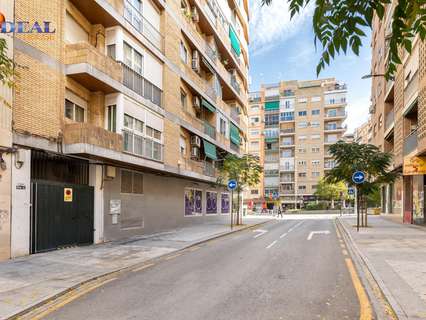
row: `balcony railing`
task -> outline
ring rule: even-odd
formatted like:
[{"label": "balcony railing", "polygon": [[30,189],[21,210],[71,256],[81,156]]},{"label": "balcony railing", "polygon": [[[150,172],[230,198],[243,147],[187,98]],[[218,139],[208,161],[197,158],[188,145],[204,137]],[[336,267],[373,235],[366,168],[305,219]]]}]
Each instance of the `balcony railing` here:
[{"label": "balcony railing", "polygon": [[234,107],[231,107],[231,111],[230,114],[232,119],[239,124],[240,124],[240,115],[238,109]]},{"label": "balcony railing", "polygon": [[137,30],[150,42],[158,49],[163,52],[164,50],[164,38],[162,34],[144,17],[142,15],[130,2],[131,1],[126,0],[125,3],[124,16],[127,21]]},{"label": "balcony railing", "polygon": [[346,130],[347,128],[347,126],[337,125],[326,125],[325,127],[325,131],[342,130]]},{"label": "balcony railing", "polygon": [[157,106],[162,107],[162,90],[157,87],[141,75],[125,64],[121,63],[123,67],[123,84],[127,87],[141,96],[149,100]]},{"label": "balcony railing", "polygon": [[289,172],[290,172],[294,171],[294,167],[295,169],[294,165],[289,165],[287,166],[280,166],[280,171]]},{"label": "balcony railing", "polygon": [[404,146],[403,150],[404,152],[404,156],[409,154],[417,148],[417,130],[414,131],[404,139]]},{"label": "balcony railing", "polygon": [[209,122],[204,122],[204,133],[211,137],[212,139],[216,139],[216,128],[208,123]]},{"label": "balcony railing", "polygon": [[293,189],[280,189],[280,194],[288,195],[292,195],[295,194],[295,190]]},{"label": "balcony railing", "polygon": [[163,161],[164,146],[160,143],[153,140],[149,138],[139,135],[127,130],[123,130],[123,147],[124,151],[146,158],[158,161]]},{"label": "balcony railing", "polygon": [[260,101],[261,99],[261,93],[259,92],[250,92],[249,95],[249,101],[252,102]]},{"label": "balcony railing", "polygon": [[346,112],[329,112],[325,114],[326,119],[327,118],[338,117],[344,117],[346,116]]},{"label": "balcony railing", "polygon": [[391,126],[394,122],[394,112],[392,109],[391,111],[387,113],[385,120],[385,130],[386,130],[391,127]]},{"label": "balcony railing", "polygon": [[231,142],[230,145],[231,150],[232,150],[238,153],[240,152],[240,146],[235,144]]},{"label": "balcony railing", "polygon": [[281,183],[294,183],[295,181],[293,177],[289,177],[287,178],[281,177],[280,180]]},{"label": "balcony railing", "polygon": [[205,90],[207,96],[215,102],[217,101],[217,94],[215,88],[210,86],[207,86]]},{"label": "balcony railing", "polygon": [[203,170],[204,175],[206,175],[211,177],[215,177],[216,175],[216,167],[215,169],[214,164],[206,161],[204,161],[204,165]]},{"label": "balcony railing", "polygon": [[293,128],[289,128],[285,129],[281,129],[280,131],[280,134],[286,134],[295,133],[295,129]]},{"label": "balcony railing", "polygon": [[419,89],[419,75],[418,69],[413,76],[410,81],[407,85],[404,90],[404,103],[407,104],[418,91]]},{"label": "balcony railing", "polygon": [[233,87],[235,91],[239,94],[241,93],[240,85],[239,84],[234,76],[231,76],[230,79],[231,86]]},{"label": "balcony railing", "polygon": [[281,146],[289,146],[294,145],[294,141],[282,141],[281,144]]},{"label": "balcony railing", "polygon": [[327,169],[331,169],[335,167],[336,165],[336,163],[330,162],[325,162],[324,164],[324,168]]}]

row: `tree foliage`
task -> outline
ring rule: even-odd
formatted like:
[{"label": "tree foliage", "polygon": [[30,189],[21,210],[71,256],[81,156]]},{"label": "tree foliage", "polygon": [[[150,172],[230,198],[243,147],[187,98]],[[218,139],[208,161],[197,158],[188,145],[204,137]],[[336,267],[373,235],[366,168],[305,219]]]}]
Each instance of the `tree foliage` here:
[{"label": "tree foliage", "polygon": [[223,165],[221,169],[221,173],[218,179],[218,183],[223,183],[227,179],[234,179],[237,181],[238,185],[237,191],[240,191],[246,187],[256,186],[259,183],[262,171],[262,167],[259,163],[259,157],[248,154],[239,157],[232,154],[228,154],[224,160]]},{"label": "tree foliage", "polygon": [[[289,8],[292,18],[312,2],[314,2],[313,27],[315,39],[315,47],[319,41],[322,47],[322,54],[317,66],[317,76],[336,55],[347,52],[348,48],[358,56],[363,39],[366,35],[364,30],[372,27],[373,19],[375,15],[382,21],[385,17],[386,5],[391,3],[391,0],[288,0]],[[395,75],[397,64],[402,64],[397,48],[402,47],[411,52],[412,41],[417,34],[423,41],[426,36],[426,15],[425,0],[396,0],[392,15],[391,31],[386,35],[389,51],[388,68],[386,74],[387,79]],[[261,0],[263,4],[269,4],[274,0]]]},{"label": "tree foliage", "polygon": [[331,183],[325,180],[326,179],[321,179],[318,184],[316,190],[315,195],[322,199],[327,200],[333,200],[346,199],[347,197],[347,188],[344,182],[340,181],[333,183]]},{"label": "tree foliage", "polygon": [[366,177],[366,181],[358,186],[360,194],[368,195],[373,192],[381,184],[394,182],[398,174],[389,170],[392,162],[392,155],[388,153],[382,152],[375,146],[370,144],[347,143],[340,141],[330,146],[329,151],[336,161],[337,165],[325,175],[326,182],[335,183],[340,181],[353,186],[352,176],[355,171],[363,171]]},{"label": "tree foliage", "polygon": [[13,59],[9,58],[7,52],[7,46],[6,39],[2,38],[0,40],[0,80],[1,84],[6,86],[10,88],[14,85],[13,79],[15,70],[15,65]]}]

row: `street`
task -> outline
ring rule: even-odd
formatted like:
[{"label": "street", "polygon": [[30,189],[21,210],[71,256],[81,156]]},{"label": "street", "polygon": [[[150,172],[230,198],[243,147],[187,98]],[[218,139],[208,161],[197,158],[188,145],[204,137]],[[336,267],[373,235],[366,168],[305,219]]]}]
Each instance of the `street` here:
[{"label": "street", "polygon": [[358,319],[360,315],[360,303],[348,265],[349,256],[336,231],[334,218],[318,219],[274,220],[256,229],[250,229],[232,234],[167,256],[126,273],[85,295],[66,304],[61,308],[52,308],[46,319],[237,319]]}]

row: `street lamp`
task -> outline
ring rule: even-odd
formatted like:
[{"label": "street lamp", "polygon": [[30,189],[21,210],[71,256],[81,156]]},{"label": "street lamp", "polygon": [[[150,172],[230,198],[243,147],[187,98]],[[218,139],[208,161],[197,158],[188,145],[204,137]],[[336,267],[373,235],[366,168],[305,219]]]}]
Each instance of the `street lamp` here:
[{"label": "street lamp", "polygon": [[[383,74],[369,74],[362,76],[361,79],[367,79],[375,77],[384,77],[387,75]],[[389,76],[389,80],[395,81],[394,80],[396,79],[392,76]]]}]

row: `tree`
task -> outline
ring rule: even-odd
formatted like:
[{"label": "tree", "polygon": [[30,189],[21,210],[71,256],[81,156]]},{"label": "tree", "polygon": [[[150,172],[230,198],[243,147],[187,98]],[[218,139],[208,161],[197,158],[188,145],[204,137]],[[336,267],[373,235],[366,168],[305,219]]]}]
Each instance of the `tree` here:
[{"label": "tree", "polygon": [[238,205],[237,218],[238,224],[240,219],[239,217],[240,205],[240,196],[241,192],[244,188],[254,186],[259,183],[262,171],[262,167],[259,163],[259,157],[248,154],[244,155],[241,157],[231,154],[229,154],[225,157],[222,168],[220,170],[220,175],[218,178],[218,183],[222,184],[226,181],[230,179],[235,179],[237,182],[237,189]]},{"label": "tree", "polygon": [[315,195],[322,199],[328,200],[331,201],[331,207],[334,208],[334,201],[337,200],[342,199],[346,199],[347,197],[347,188],[344,182],[341,181],[334,183],[327,182],[325,179],[321,179],[318,184],[316,190]]},{"label": "tree", "polygon": [[337,165],[327,173],[325,177],[326,181],[332,183],[343,182],[348,185],[355,186],[352,180],[352,176],[355,171],[363,171],[365,174],[365,182],[361,184],[357,185],[358,196],[365,200],[367,197],[372,196],[379,188],[383,184],[394,182],[398,174],[389,170],[392,162],[392,155],[388,153],[382,152],[375,146],[370,144],[348,143],[340,141],[330,146],[329,151],[336,161]]},{"label": "tree", "polygon": [[[377,16],[382,22],[385,16],[385,6],[393,0],[315,0],[314,6],[313,23],[314,39],[315,47],[319,41],[322,47],[322,54],[317,66],[317,76],[336,55],[347,52],[348,46],[357,56],[362,45],[362,39],[366,37],[364,30],[372,27],[373,17]],[[389,52],[388,68],[386,74],[386,80],[395,75],[396,65],[402,63],[399,55],[398,48],[402,47],[410,53],[414,36],[419,35],[422,41],[426,38],[426,12],[424,0],[395,0],[396,4],[392,14],[391,32],[387,35],[386,40],[388,42]],[[288,0],[291,17],[300,12],[313,1],[309,0]],[[269,4],[274,0],[261,0],[263,4]]]},{"label": "tree", "polygon": [[[15,64],[12,58],[8,56],[6,39],[2,38],[0,40],[0,81],[1,85],[11,88],[15,85],[14,79],[15,71]],[[8,101],[4,97],[0,96],[1,101],[7,105],[8,105]]]}]

